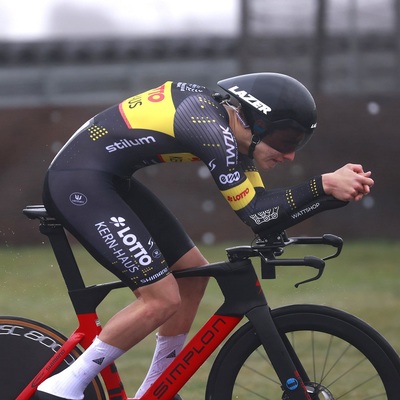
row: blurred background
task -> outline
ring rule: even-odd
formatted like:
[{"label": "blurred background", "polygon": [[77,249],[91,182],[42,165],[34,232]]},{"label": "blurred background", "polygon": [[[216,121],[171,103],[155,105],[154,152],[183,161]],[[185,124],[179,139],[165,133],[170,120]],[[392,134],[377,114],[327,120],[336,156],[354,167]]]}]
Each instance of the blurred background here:
[{"label": "blurred background", "polygon": [[[359,203],[319,215],[291,229],[292,234],[320,234],[328,232],[352,239],[399,239],[399,173],[395,160],[399,157],[400,59],[400,0],[228,0],[192,2],[117,0],[44,0],[33,2],[0,0],[0,169],[1,200],[0,244],[6,246],[33,243],[43,240],[37,232],[37,223],[28,221],[21,213],[23,206],[41,203],[41,186],[46,169],[56,153],[75,130],[94,114],[136,93],[159,85],[168,80],[194,82],[218,90],[217,80],[238,74],[262,71],[280,72],[291,75],[305,84],[316,98],[319,116],[317,133],[311,143],[299,153],[293,163],[283,165],[263,176],[267,187],[280,187],[295,184],[315,175],[336,169],[348,162],[361,163],[366,170],[372,170],[376,183],[372,193]],[[198,163],[187,165],[161,165],[149,167],[138,173],[139,178],[156,191],[182,221],[195,240],[205,244],[251,238],[252,234],[237,218],[222,198],[205,167]]]}]

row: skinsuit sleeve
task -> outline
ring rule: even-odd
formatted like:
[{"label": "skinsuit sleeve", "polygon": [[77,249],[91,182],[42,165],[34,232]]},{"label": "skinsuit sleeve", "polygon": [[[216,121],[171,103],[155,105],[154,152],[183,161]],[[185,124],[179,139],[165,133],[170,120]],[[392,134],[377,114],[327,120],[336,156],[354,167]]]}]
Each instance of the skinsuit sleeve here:
[{"label": "skinsuit sleeve", "polygon": [[288,188],[265,190],[261,177],[252,160],[245,156],[239,154],[239,162],[248,178],[249,182],[254,188],[254,196],[249,203],[242,208],[236,211],[239,217],[257,233],[261,236],[267,235],[273,233],[279,233],[288,228],[299,223],[320,212],[345,206],[347,202],[340,201],[331,196],[325,194],[322,184],[322,177],[318,176],[311,179],[298,185]]}]

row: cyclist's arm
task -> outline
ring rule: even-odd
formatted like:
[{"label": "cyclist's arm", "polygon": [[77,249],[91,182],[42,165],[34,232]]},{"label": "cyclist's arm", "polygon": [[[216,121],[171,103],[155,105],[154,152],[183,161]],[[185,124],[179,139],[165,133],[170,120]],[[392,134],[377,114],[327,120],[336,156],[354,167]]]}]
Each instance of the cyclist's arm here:
[{"label": "cyclist's arm", "polygon": [[[248,179],[241,184],[226,191],[222,190],[223,195],[240,218],[257,233],[264,232],[280,232],[320,212],[334,208],[343,207],[346,203],[326,194],[323,187],[322,177],[320,176],[303,183],[290,188],[271,190],[265,190],[261,177],[252,160],[245,156],[239,155],[239,164]],[[251,187],[253,185],[254,192]]]},{"label": "cyclist's arm", "polygon": [[332,196],[326,195],[323,189],[321,176],[311,179],[303,183],[290,188],[271,190],[265,190],[263,193],[257,192],[250,201],[236,212],[241,219],[252,228],[254,232],[263,234],[267,233],[280,232],[309,218],[323,211],[341,207],[348,203],[338,200]]},{"label": "cyclist's arm", "polygon": [[[350,201],[358,201],[365,195],[369,193],[374,182],[371,178],[371,171],[364,172],[362,166],[358,164],[348,164],[331,173],[322,175],[314,178],[309,181],[291,188],[273,191],[268,191],[263,194],[257,194],[252,202],[249,204],[250,210],[243,209],[244,219],[248,214],[255,222],[250,221],[253,230],[258,233],[280,232],[320,212],[344,206]],[[272,209],[275,219],[269,217]],[[249,211],[254,213],[247,214]]]}]

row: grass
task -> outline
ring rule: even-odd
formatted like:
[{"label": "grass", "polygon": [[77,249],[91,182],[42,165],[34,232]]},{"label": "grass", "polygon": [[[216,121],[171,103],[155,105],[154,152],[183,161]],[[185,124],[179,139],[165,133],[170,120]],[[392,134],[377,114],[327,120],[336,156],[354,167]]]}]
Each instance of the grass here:
[{"label": "grass", "polygon": [[[399,271],[400,247],[398,242],[371,241],[346,243],[341,256],[328,262],[323,276],[319,281],[300,286],[297,290],[293,284],[309,277],[316,272],[311,269],[289,267],[278,269],[276,280],[263,280],[262,285],[272,307],[295,303],[318,303],[340,308],[358,316],[368,322],[384,335],[396,350],[400,352],[400,308]],[[76,321],[55,260],[48,243],[35,247],[12,247],[0,249],[0,315],[18,315],[38,320],[51,326],[68,336],[76,327]],[[143,378],[151,358],[154,344],[153,334],[118,360],[117,365],[123,378],[128,394],[132,396]],[[87,284],[98,283],[115,279],[109,272],[99,266],[81,248],[75,247],[75,254]],[[132,300],[132,295],[128,289],[122,289],[111,293],[105,302],[100,305],[98,311],[102,324],[114,313]],[[192,330],[199,328],[221,303],[222,298],[215,282],[211,281]],[[204,389],[206,379],[211,361],[207,362],[193,379],[188,389],[184,389],[181,393],[184,398],[200,398],[187,390]],[[201,248],[210,262],[225,259],[224,249],[228,244]],[[284,256],[322,255],[319,248],[298,246],[299,248],[287,249]]]}]

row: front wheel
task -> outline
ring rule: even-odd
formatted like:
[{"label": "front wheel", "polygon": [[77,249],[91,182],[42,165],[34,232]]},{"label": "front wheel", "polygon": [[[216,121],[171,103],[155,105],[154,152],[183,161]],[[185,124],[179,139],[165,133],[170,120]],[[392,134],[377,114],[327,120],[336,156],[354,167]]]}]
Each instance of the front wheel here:
[{"label": "front wheel", "polygon": [[[21,392],[29,383],[46,363],[62,345],[68,339],[52,328],[38,322],[24,318],[0,316],[0,392],[2,400],[15,400]],[[98,377],[90,383],[85,392],[85,400],[105,400],[106,398]],[[64,369],[74,361],[81,353],[80,349],[75,348],[56,369],[55,374]]]},{"label": "front wheel", "polygon": [[[274,322],[289,350],[295,353],[294,361],[300,372],[302,367],[307,372],[308,380],[304,379],[308,391],[312,400],[365,400],[369,399],[380,400],[386,399],[395,400],[400,399],[400,360],[397,354],[384,338],[369,325],[355,317],[342,311],[318,305],[297,305],[283,307],[272,311]],[[214,363],[207,383],[206,400],[274,399],[289,399],[288,394],[283,392],[278,378],[250,322],[239,329],[227,342],[221,350]]]}]

